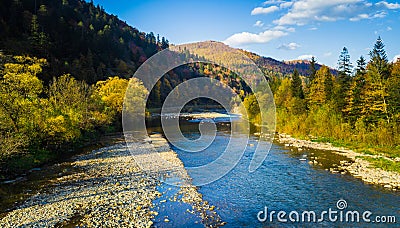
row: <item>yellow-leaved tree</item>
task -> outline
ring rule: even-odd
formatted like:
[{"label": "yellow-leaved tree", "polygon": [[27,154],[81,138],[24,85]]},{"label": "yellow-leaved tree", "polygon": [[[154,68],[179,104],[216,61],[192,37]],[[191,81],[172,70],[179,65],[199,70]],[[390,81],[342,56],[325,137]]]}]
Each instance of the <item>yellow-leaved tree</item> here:
[{"label": "yellow-leaved tree", "polygon": [[0,154],[6,156],[18,151],[35,139],[38,133],[40,114],[40,100],[39,95],[42,93],[43,87],[41,80],[36,75],[42,72],[42,66],[47,64],[46,60],[24,56],[15,56],[7,63],[5,63],[0,73]]}]

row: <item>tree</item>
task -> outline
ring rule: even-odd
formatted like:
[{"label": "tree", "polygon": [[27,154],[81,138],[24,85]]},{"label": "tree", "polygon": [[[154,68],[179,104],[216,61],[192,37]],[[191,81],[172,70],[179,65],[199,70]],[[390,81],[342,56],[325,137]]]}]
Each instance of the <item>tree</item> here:
[{"label": "tree", "polygon": [[42,68],[47,62],[43,59],[32,58],[25,56],[15,56],[4,64],[0,69],[0,157],[10,155],[13,153],[23,151],[26,146],[33,142],[37,142],[37,137],[40,129],[39,125],[41,121],[40,96],[43,90],[43,84],[37,76],[42,72]]},{"label": "tree", "polygon": [[37,15],[33,15],[31,21],[31,33],[29,38],[33,51],[37,52],[42,53],[48,48],[49,43],[47,35],[43,31],[43,30],[39,32],[39,25]]},{"label": "tree", "polygon": [[302,99],[304,99],[304,93],[302,85],[302,81],[300,77],[299,73],[297,69],[295,69],[292,76],[292,80],[291,87],[292,95],[295,97]]},{"label": "tree", "polygon": [[167,49],[169,46],[169,41],[163,37],[162,36],[161,47],[163,49]]},{"label": "tree", "polygon": [[0,82],[0,109],[4,117],[6,117],[6,126],[1,126],[4,128],[9,128],[16,132],[27,134],[32,132],[35,127],[32,121],[34,110],[38,110],[37,107],[39,100],[39,96],[42,92],[44,86],[37,76],[37,75],[42,72],[42,66],[46,65],[46,60],[42,59],[32,58],[24,56],[14,56],[14,63],[8,63],[4,64],[4,68],[1,73],[2,76]]},{"label": "tree", "polygon": [[317,70],[316,67],[316,60],[314,56],[313,55],[310,62],[309,71],[309,81],[312,82],[310,81],[314,80]]},{"label": "tree", "polygon": [[379,36],[374,46],[373,50],[371,50],[369,54],[371,58],[370,64],[370,68],[372,68],[377,73],[378,77],[383,78],[381,79],[386,79],[389,77],[390,73],[390,66],[388,61],[386,52],[384,48],[385,46],[380,36]]},{"label": "tree", "polygon": [[108,107],[114,112],[121,113],[122,111],[125,94],[126,90],[128,86],[128,80],[120,78],[116,76],[114,77],[110,77],[105,81],[100,81],[96,83],[96,91],[99,96],[104,103]]},{"label": "tree", "polygon": [[331,96],[332,98],[333,82],[332,75],[329,68],[326,66],[322,66],[316,73],[314,80],[311,83],[308,96],[308,100],[311,105],[315,105],[319,106],[324,104],[331,100]]},{"label": "tree", "polygon": [[391,75],[387,82],[388,100],[388,106],[389,110],[388,110],[391,117],[393,119],[397,122],[399,122],[400,120],[400,61],[398,61],[393,64]]},{"label": "tree", "polygon": [[367,64],[365,58],[362,56],[360,56],[360,57],[357,61],[356,74],[365,74],[366,70],[366,66]]},{"label": "tree", "polygon": [[361,98],[363,104],[362,113],[364,119],[369,123],[376,123],[383,119],[390,123],[388,108],[388,90],[386,82],[390,75],[390,65],[387,58],[382,39],[378,37],[373,49],[370,53],[371,59],[367,66],[367,72],[365,76],[365,84],[363,89]]},{"label": "tree", "polygon": [[244,100],[243,104],[247,111],[248,117],[250,120],[254,120],[256,117],[256,116],[260,114],[260,108],[258,103],[257,100],[256,96],[254,94],[250,94],[252,95],[247,96]]},{"label": "tree", "polygon": [[145,110],[146,104],[146,99],[149,93],[145,86],[144,87],[143,82],[136,78],[131,78],[129,81],[126,91],[124,94],[125,97],[123,105],[123,111],[129,116],[133,116],[133,118],[137,118],[137,117],[145,115],[146,114],[142,111]]},{"label": "tree", "polygon": [[335,105],[336,111],[340,112],[344,112],[343,111],[347,105],[347,102],[346,97],[349,90],[351,78],[352,69],[352,65],[350,61],[350,56],[346,47],[344,47],[339,57],[338,64],[338,71],[339,73],[337,81],[337,86],[336,86],[334,95],[335,97]]},{"label": "tree", "polygon": [[98,107],[93,106],[94,102],[92,96],[93,92],[93,88],[82,81],[78,81],[70,75],[66,74],[54,79],[51,83],[48,90],[48,102],[43,104],[46,113],[45,122],[45,126],[43,127],[44,139],[42,140],[57,144],[62,142],[75,140],[80,137],[83,131],[92,129],[95,125],[104,123],[103,121],[93,115],[94,109]]},{"label": "tree", "polygon": [[366,59],[361,55],[357,62],[356,72],[354,77],[351,81],[346,96],[346,105],[342,110],[345,115],[345,118],[350,121],[353,127],[357,120],[361,117],[361,113],[364,106],[362,98],[362,93],[364,89],[365,84],[366,66]]},{"label": "tree", "polygon": [[350,61],[350,56],[346,47],[344,47],[339,57],[338,66],[339,76],[345,77],[348,79],[349,76],[350,78],[352,71],[352,65]]}]

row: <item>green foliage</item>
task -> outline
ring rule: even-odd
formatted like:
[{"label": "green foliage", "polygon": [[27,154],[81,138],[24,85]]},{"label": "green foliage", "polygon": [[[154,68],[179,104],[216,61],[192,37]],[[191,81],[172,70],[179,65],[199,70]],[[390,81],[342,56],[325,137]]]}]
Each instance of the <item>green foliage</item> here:
[{"label": "green foliage", "polygon": [[250,120],[255,119],[260,113],[260,108],[258,103],[257,100],[256,96],[254,94],[250,94],[252,95],[247,96],[244,100],[243,104],[247,111],[248,117]]},{"label": "green foliage", "polygon": [[302,81],[300,77],[299,72],[295,69],[292,76],[292,80],[291,87],[292,95],[295,97],[302,99],[304,99],[304,93],[302,83]]},{"label": "green foliage", "polygon": [[[371,55],[371,60],[367,64],[363,56],[358,60],[355,75],[350,74],[348,49],[342,51],[340,62],[344,65],[338,69],[342,72],[335,78],[328,67],[322,66],[316,73],[314,78],[309,82],[305,99],[299,99],[298,95],[299,82],[298,77],[294,75],[291,80],[287,78],[275,78],[271,84],[275,86],[274,97],[277,108],[277,130],[303,138],[311,136],[326,140],[340,146],[346,146],[362,152],[377,154],[382,154],[392,157],[400,157],[400,112],[400,61],[392,64],[387,61],[382,41],[379,37]],[[398,167],[393,169],[393,164],[387,164],[380,160],[373,162],[386,169],[399,171]],[[389,74],[385,73],[389,69]]]},{"label": "green foliage", "polygon": [[[139,65],[156,52],[169,47],[169,41],[163,37],[161,41],[156,39],[153,33],[146,34],[130,26],[113,15],[107,14],[102,7],[96,6],[91,2],[75,0],[37,1],[36,9],[32,1],[26,1],[2,0],[0,18],[0,48],[6,53],[24,53],[42,58],[46,58],[50,63],[40,78],[47,84],[56,75],[67,73],[74,75],[79,80],[83,80],[90,84],[94,84],[99,80],[108,79],[106,73],[111,71],[119,75],[132,75]],[[118,66],[121,61],[126,63],[126,68],[121,70]]]},{"label": "green foliage", "polygon": [[[24,56],[16,56],[11,58],[7,56],[1,56],[1,60],[4,64],[0,68],[0,160],[11,159],[16,156],[21,156],[22,160],[15,159],[15,167],[28,163],[24,159],[36,158],[38,162],[33,162],[32,164],[43,162],[52,157],[48,154],[54,148],[66,143],[75,142],[80,139],[85,132],[90,132],[108,125],[115,120],[119,120],[128,83],[128,80],[117,77],[110,78],[106,81],[99,81],[96,86],[90,86],[85,82],[77,80],[68,73],[54,79],[48,86],[44,86],[42,81],[38,77],[43,67],[47,64],[46,60]],[[130,92],[134,99],[144,102],[147,91],[138,79],[131,79]],[[39,151],[48,151],[43,154]]]},{"label": "green foliage", "polygon": [[317,72],[316,65],[317,64],[316,60],[314,56],[313,55],[310,62],[309,71],[309,80],[312,81],[313,81],[315,77]]},{"label": "green foliage", "polygon": [[361,157],[361,158],[371,163],[373,167],[380,168],[386,171],[400,172],[400,164],[397,162],[389,160],[386,159],[381,157],[377,158],[373,158],[365,156]]}]

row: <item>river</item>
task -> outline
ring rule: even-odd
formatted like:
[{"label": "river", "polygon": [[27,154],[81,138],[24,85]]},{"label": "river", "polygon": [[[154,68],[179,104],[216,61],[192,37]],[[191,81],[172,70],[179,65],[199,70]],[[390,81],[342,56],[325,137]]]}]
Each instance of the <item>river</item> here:
[{"label": "river", "polygon": [[[377,224],[378,219],[388,220],[388,216],[394,216],[400,221],[400,193],[392,192],[376,186],[368,185],[348,174],[334,174],[328,171],[331,167],[335,166],[347,158],[329,151],[315,150],[300,150],[286,147],[278,143],[274,143],[265,161],[255,172],[249,173],[248,168],[253,154],[257,144],[258,137],[252,134],[245,153],[235,168],[225,176],[210,184],[199,187],[198,191],[203,195],[203,199],[216,206],[216,210],[228,227],[241,227],[245,226],[256,227],[281,226],[285,227],[302,226],[352,227],[385,226],[397,226],[393,224]],[[226,119],[215,118],[218,131],[214,141],[206,150],[195,153],[189,153],[172,146],[186,167],[204,165],[216,159],[225,148],[230,138],[230,126]],[[334,222],[325,215],[324,221],[317,223],[309,222],[301,223],[301,213],[305,211],[314,211],[319,219],[322,211],[327,211],[330,209],[337,212],[338,221]],[[189,139],[196,139],[200,137],[198,121],[181,119],[180,124],[184,136]],[[269,216],[265,222],[260,222],[256,216],[261,213],[259,217],[264,218],[265,212],[265,207],[267,207],[268,215],[272,209],[277,212],[285,210],[287,222],[278,222],[275,213],[271,222]],[[349,210],[359,212],[360,223],[352,222],[350,215],[346,221],[346,214]],[[290,222],[288,214],[293,211],[299,212],[300,222]],[[318,165],[308,163],[310,157],[318,157],[319,163]],[[369,211],[373,214],[365,217],[371,222],[364,222],[362,215],[365,211]],[[338,209],[337,201],[347,204],[347,207]],[[188,221],[176,222],[175,226],[188,224]],[[257,127],[251,126],[251,133],[257,132]],[[157,127],[153,127],[150,131],[162,131]],[[342,223],[340,216],[341,210],[343,212]],[[167,210],[181,210],[171,207]],[[237,119],[233,121],[244,121]]]},{"label": "river", "polygon": [[[254,173],[249,173],[248,168],[259,138],[254,133],[259,131],[256,126],[250,126],[251,135],[245,151],[237,165],[226,175],[214,182],[197,188],[209,204],[215,206],[214,210],[226,224],[226,227],[306,227],[314,226],[337,227],[398,227],[400,216],[400,193],[387,190],[381,187],[366,184],[348,174],[333,174],[328,170],[347,158],[329,151],[315,150],[301,150],[274,143],[267,157],[260,167]],[[0,192],[2,197],[0,218],[24,200],[51,185],[51,181],[61,175],[77,172],[67,161],[61,165],[57,165],[45,167],[26,176],[22,180],[12,184],[0,184]],[[189,212],[193,209],[190,205],[180,202],[168,200],[179,191],[179,186],[171,186],[164,183],[157,187],[160,192],[167,192],[154,201],[155,209],[159,213],[154,219],[154,227],[204,227],[204,222],[198,214]],[[216,136],[212,144],[203,151],[194,153],[189,153],[171,145],[172,149],[176,152],[186,167],[191,167],[207,164],[219,157],[231,138],[229,118],[214,118],[217,128]],[[199,120],[186,117],[180,119],[180,127],[184,136],[189,139],[196,139],[200,137],[199,126]],[[332,218],[336,218],[340,221],[332,222],[325,213],[322,222],[301,222],[303,212],[315,212],[316,219],[320,219],[321,212],[330,210],[336,212]],[[163,133],[157,121],[149,121],[148,126],[149,133]],[[360,222],[346,222],[346,215],[348,211],[360,213]],[[376,223],[377,218],[392,219],[388,216],[395,216],[397,223]],[[278,221],[277,213],[286,213],[287,222]],[[366,212],[372,212],[367,218],[372,221],[368,223],[363,221],[362,216]],[[299,221],[291,222],[290,215],[300,214]],[[318,157],[319,164],[309,164],[313,157]],[[246,132],[233,137],[247,137]],[[82,153],[92,150],[94,148],[86,148]],[[233,121],[244,121],[239,118],[233,118]],[[275,210],[270,222],[271,216],[265,217]],[[264,223],[258,220],[265,218]],[[193,182],[198,181],[193,176]],[[338,200],[343,204],[337,205]],[[169,221],[165,222],[167,217]]]}]

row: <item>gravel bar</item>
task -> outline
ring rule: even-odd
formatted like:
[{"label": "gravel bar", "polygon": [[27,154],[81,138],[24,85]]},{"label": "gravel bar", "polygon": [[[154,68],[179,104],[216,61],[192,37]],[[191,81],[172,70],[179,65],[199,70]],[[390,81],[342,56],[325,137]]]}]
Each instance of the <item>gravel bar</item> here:
[{"label": "gravel bar", "polygon": [[154,227],[153,219],[158,213],[153,207],[153,201],[162,195],[157,189],[161,179],[166,176],[176,175],[182,180],[180,193],[182,201],[192,206],[194,212],[198,213],[204,225],[210,227],[217,227],[225,224],[214,210],[215,207],[202,200],[202,195],[198,192],[196,187],[190,184],[191,180],[176,153],[171,150],[166,140],[161,135],[157,134],[143,140],[128,142],[129,147],[135,152],[130,152],[125,142],[102,148],[83,155],[76,156],[71,164],[75,171],[53,180],[51,184],[38,192],[3,217],[0,222],[0,227],[53,227],[66,226],[89,227]]}]

